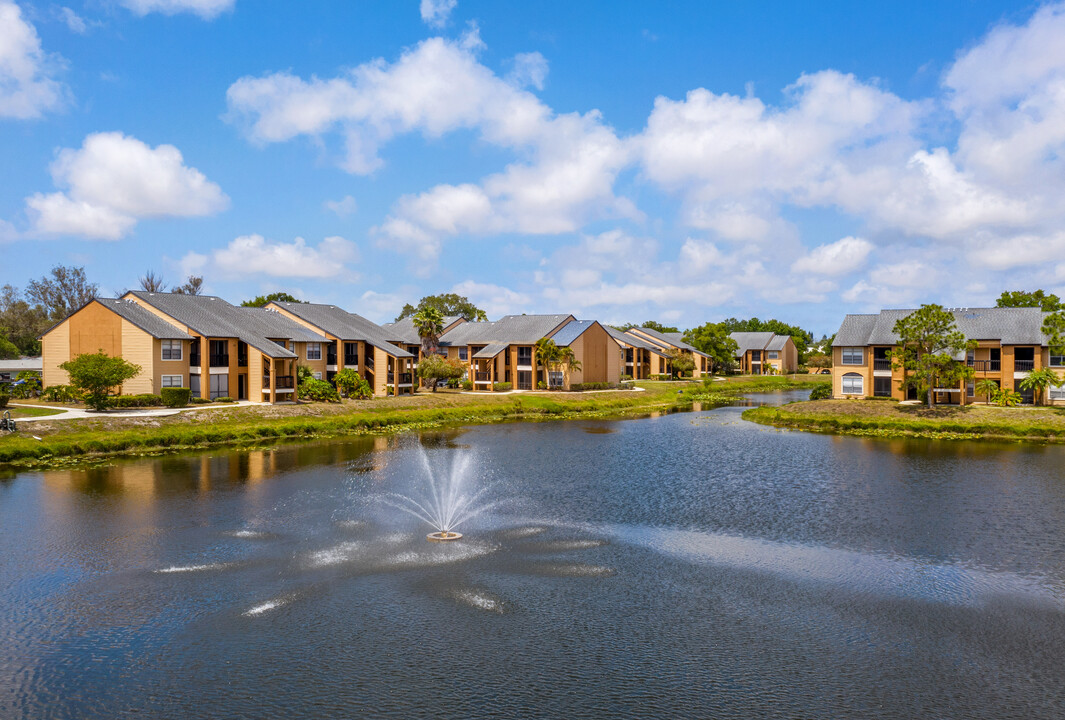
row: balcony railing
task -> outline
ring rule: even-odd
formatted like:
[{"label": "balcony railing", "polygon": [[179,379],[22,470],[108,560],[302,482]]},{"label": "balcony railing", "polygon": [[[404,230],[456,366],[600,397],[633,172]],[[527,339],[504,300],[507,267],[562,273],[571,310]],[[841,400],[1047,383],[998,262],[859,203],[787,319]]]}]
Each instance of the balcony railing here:
[{"label": "balcony railing", "polygon": [[874,366],[874,370],[892,370],[892,361],[889,359],[880,359],[878,358],[873,360]]},{"label": "balcony railing", "polygon": [[229,367],[229,357],[228,353],[222,354],[216,354],[212,353],[209,357],[209,367]]},{"label": "balcony railing", "polygon": [[386,375],[386,383],[389,384],[394,384],[395,373],[391,371],[389,371]]},{"label": "balcony railing", "polygon": [[412,384],[413,380],[413,373],[399,373],[399,379],[398,384],[403,385]]},{"label": "balcony railing", "polygon": [[1034,370],[1034,360],[1014,360],[1014,370],[1018,372],[1026,372]]},{"label": "balcony railing", "polygon": [[337,365],[337,354],[334,352],[327,352],[327,365]]},{"label": "balcony railing", "polygon": [[1000,360],[968,360],[968,365],[978,372],[999,372],[1001,369],[1001,364]]},{"label": "balcony railing", "polygon": [[491,372],[475,372],[475,381],[480,381],[482,382],[491,380]]},{"label": "balcony railing", "polygon": [[[275,389],[290,389],[294,388],[294,377],[290,375],[280,375],[276,377]],[[270,386],[270,375],[264,375],[263,380],[263,387],[268,390]]]},{"label": "balcony railing", "polygon": [[238,354],[237,363],[238,367],[248,367],[248,358],[247,354]]}]

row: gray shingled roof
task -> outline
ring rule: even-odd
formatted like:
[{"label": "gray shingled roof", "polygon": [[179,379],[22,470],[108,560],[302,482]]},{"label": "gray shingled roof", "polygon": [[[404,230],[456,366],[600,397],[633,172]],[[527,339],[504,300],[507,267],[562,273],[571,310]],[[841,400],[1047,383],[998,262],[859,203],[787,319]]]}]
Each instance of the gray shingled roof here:
[{"label": "gray shingled roof", "polygon": [[[382,331],[388,336],[391,341],[412,344],[420,344],[421,339],[417,330],[414,325],[413,317],[407,317],[393,323],[381,325]],[[463,318],[461,316],[445,316],[443,322],[443,327],[446,329]]]},{"label": "gray shingled roof", "polygon": [[[1045,345],[1048,341],[1041,329],[1045,314],[1040,308],[974,308],[951,310],[958,330],[969,340],[994,340],[1006,345]],[[876,315],[846,315],[832,346],[894,345],[899,341],[893,329],[896,322],[914,312],[914,309],[887,309]]]},{"label": "gray shingled roof", "polygon": [[339,338],[343,341],[363,341],[388,353],[395,357],[407,358],[414,357],[411,353],[394,345],[388,335],[380,326],[363,317],[333,305],[307,303],[274,301],[273,303],[327,333]]},{"label": "gray shingled roof", "polygon": [[286,339],[302,342],[329,342],[324,335],[296,322],[274,310],[257,307],[237,307],[236,310],[244,316],[243,322],[248,322],[259,332],[268,338]]},{"label": "gray shingled roof", "polygon": [[561,324],[572,318],[572,315],[508,315],[494,322],[471,322],[463,323],[441,336],[441,346],[460,346],[496,343],[523,345],[531,345],[542,338],[547,336]]},{"label": "gray shingled roof", "polygon": [[[205,337],[226,338],[237,338],[271,358],[295,358],[295,354],[272,341],[267,333],[274,330],[259,318],[246,313],[222,299],[214,296],[190,295],[171,293],[152,293],[134,290],[131,295],[154,307]],[[282,335],[279,339],[293,339]]]},{"label": "gray shingled roof", "polygon": [[785,349],[787,342],[791,337],[787,335],[774,335],[774,336],[766,347],[767,350],[772,351],[782,351]]},{"label": "gray shingled roof", "polygon": [[611,326],[603,326],[608,334],[621,344],[654,352],[659,355],[666,356],[661,348],[633,335],[621,331]]},{"label": "gray shingled roof", "polygon": [[663,344],[668,347],[670,346],[690,351],[695,354],[709,358],[710,356],[698,350],[689,344],[683,341],[683,333],[662,333],[649,328],[641,327],[636,329],[657,340],[659,344]]},{"label": "gray shingled roof", "polygon": [[[78,312],[92,302],[97,302],[112,311],[155,338],[164,339],[192,340],[190,335],[133,302],[114,298],[95,298],[73,312]],[[65,319],[48,328],[41,336],[46,334],[66,320]]]},{"label": "gray shingled roof", "polygon": [[576,320],[568,323],[557,332],[551,338],[557,346],[562,347],[567,346],[579,338],[582,334],[596,323],[596,321],[590,320],[582,321]]},{"label": "gray shingled roof", "polygon": [[490,343],[473,355],[473,358],[478,359],[490,359],[495,357],[509,346],[505,343]]}]

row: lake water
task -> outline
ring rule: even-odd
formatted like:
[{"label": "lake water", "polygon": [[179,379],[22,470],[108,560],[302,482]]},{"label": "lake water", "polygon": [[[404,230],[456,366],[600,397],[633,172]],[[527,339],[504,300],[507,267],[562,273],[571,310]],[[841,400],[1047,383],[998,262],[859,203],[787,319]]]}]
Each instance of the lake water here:
[{"label": "lake water", "polygon": [[[355,439],[266,450],[143,459],[98,468],[22,474],[0,481],[0,718],[378,717],[383,718],[1063,718],[1065,702],[1065,447],[919,441],[880,441],[779,431],[743,422],[738,407],[629,420],[506,424],[429,434]],[[463,541],[426,543],[427,526],[381,501],[390,492],[408,493],[422,481],[425,456],[439,468],[465,457],[473,486],[489,484],[488,497],[501,503],[462,528]]]}]

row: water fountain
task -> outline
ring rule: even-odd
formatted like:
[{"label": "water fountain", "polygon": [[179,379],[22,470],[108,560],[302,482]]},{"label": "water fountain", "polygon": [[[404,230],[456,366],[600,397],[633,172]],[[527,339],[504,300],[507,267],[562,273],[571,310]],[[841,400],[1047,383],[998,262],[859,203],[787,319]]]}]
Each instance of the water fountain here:
[{"label": "water fountain", "polygon": [[419,494],[410,496],[392,493],[383,498],[385,503],[410,514],[429,524],[435,530],[427,535],[427,540],[434,542],[456,541],[464,536],[455,529],[461,524],[482,513],[497,503],[481,503],[488,487],[484,486],[473,492],[466,491],[465,485],[471,475],[470,469],[472,457],[468,452],[455,453],[449,468],[443,474],[438,467],[434,468],[428,452],[421,447],[421,458],[424,469],[425,484]]}]

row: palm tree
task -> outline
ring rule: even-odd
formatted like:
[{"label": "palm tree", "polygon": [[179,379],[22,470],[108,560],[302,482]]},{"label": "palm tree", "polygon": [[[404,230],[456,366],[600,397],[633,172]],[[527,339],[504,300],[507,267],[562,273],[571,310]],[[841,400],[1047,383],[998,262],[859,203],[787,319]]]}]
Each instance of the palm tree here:
[{"label": "palm tree", "polygon": [[565,385],[567,375],[569,371],[577,371],[581,370],[582,366],[579,360],[577,360],[573,351],[569,346],[557,348],[556,363],[564,368],[563,383]]},{"label": "palm tree", "polygon": [[1065,383],[1062,378],[1059,378],[1056,372],[1049,368],[1040,368],[1042,369],[1032,371],[1024,378],[1019,383],[1020,388],[1026,391],[1033,391],[1036,395],[1035,399],[1037,404],[1042,400],[1043,393],[1051,386],[1058,387]]},{"label": "palm tree", "polygon": [[440,311],[432,307],[425,307],[412,317],[413,324],[420,337],[423,357],[435,354],[438,348],[439,337],[443,330],[444,317]]},{"label": "palm tree", "polygon": [[544,337],[539,340],[535,343],[535,350],[538,362],[544,366],[545,370],[545,383],[550,387],[550,371],[554,364],[558,362],[559,348],[552,339]]},{"label": "palm tree", "polygon": [[990,404],[1000,391],[1000,386],[998,381],[985,378],[975,384],[974,390],[977,394],[985,396],[985,402]]}]

